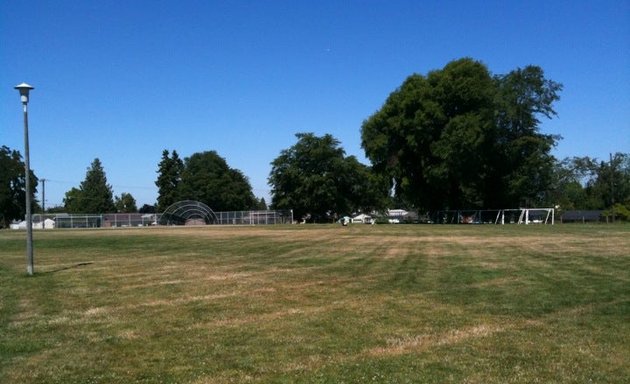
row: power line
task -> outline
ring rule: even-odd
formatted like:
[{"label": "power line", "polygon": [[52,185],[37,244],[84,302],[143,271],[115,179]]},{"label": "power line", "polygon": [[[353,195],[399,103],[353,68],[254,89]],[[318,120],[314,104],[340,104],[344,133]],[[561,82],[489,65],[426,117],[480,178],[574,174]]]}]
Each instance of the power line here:
[{"label": "power line", "polygon": [[[139,189],[155,189],[158,187],[140,186],[121,185],[115,184],[116,185],[107,184],[109,185],[113,188],[117,188],[118,189],[122,188]],[[62,180],[46,179],[46,181],[58,184],[75,185],[80,185],[82,182]]]}]

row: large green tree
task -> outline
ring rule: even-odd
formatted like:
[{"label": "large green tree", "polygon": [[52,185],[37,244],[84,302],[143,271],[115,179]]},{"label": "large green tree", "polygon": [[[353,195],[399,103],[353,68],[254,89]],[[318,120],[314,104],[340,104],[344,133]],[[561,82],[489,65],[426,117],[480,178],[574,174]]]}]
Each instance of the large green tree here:
[{"label": "large green tree", "polygon": [[134,197],[129,193],[124,192],[119,196],[115,196],[114,201],[116,207],[116,211],[120,213],[133,213],[138,212],[136,201]]},{"label": "large green tree", "polygon": [[490,186],[506,186],[499,194],[490,194],[501,206],[530,205],[543,204],[550,199],[548,195],[551,183],[555,160],[550,153],[560,136],[541,134],[539,127],[542,117],[550,119],[556,115],[553,105],[559,98],[559,91],[563,88],[560,84],[545,78],[543,70],[536,66],[528,66],[522,69],[519,68],[505,75],[494,76],[498,91],[495,105],[496,123],[499,134],[494,141],[493,152],[497,156],[491,159],[494,166],[492,175],[497,177]]},{"label": "large green tree", "polygon": [[71,213],[81,213],[85,212],[83,204],[84,204],[81,189],[74,187],[65,193],[65,196],[63,200],[64,206],[64,211]]},{"label": "large green tree", "polygon": [[616,153],[607,161],[600,161],[596,169],[596,179],[589,181],[586,186],[587,193],[595,197],[601,202],[600,207],[608,209],[620,205],[626,206],[630,210],[630,154],[626,153]]},{"label": "large green tree", "polygon": [[162,158],[158,166],[158,177],[155,183],[158,188],[158,192],[157,211],[162,212],[165,210],[171,205],[181,199],[179,195],[179,187],[184,167],[184,163],[180,158],[176,150],[172,150],[172,156],[167,149],[162,152]]},{"label": "large green tree", "polygon": [[387,185],[379,182],[379,178],[373,175],[368,167],[360,163],[352,156],[347,157],[338,140],[328,134],[318,137],[311,133],[297,133],[297,144],[282,151],[272,163],[272,169],[268,180],[272,190],[272,206],[276,209],[293,209],[295,218],[311,217],[314,221],[328,220],[340,215],[379,207],[387,193]]},{"label": "large green tree", "polygon": [[221,157],[213,150],[200,153],[196,153],[184,160],[184,165],[177,191],[177,195],[180,200],[196,200],[204,203],[216,211],[233,211],[255,209],[259,202],[254,196],[250,183],[240,170],[230,168],[225,159]]},{"label": "large green tree", "polygon": [[540,116],[550,117],[554,115],[553,104],[558,98],[559,84],[544,78],[541,68],[531,66],[513,71],[506,75],[493,76],[484,64],[468,57],[448,63],[443,69],[429,72],[426,76],[415,74],[407,78],[400,87],[389,96],[381,109],[364,121],[362,128],[362,146],[377,172],[390,180],[397,199],[423,209],[492,208],[517,206],[523,204],[537,204],[546,198],[545,192],[550,181],[554,163],[550,151],[557,138],[539,133]]},{"label": "large green tree", "polygon": [[[1,145],[0,150],[0,228],[7,227],[11,221],[24,218],[26,211],[25,196],[25,168],[20,152]],[[30,175],[31,179],[31,190],[32,212],[34,212],[36,206],[35,195],[37,190],[38,180],[31,169]]]},{"label": "large green tree", "polygon": [[106,174],[100,161],[97,157],[87,169],[86,176],[84,180],[78,188],[73,188],[67,192],[64,201],[64,206],[69,213],[105,213],[116,212],[116,207],[113,200],[113,193],[112,188],[107,182]]},{"label": "large green tree", "polygon": [[[589,209],[593,204],[588,200],[590,199],[585,188],[585,184],[596,176],[596,161],[588,157],[574,157],[572,158],[566,158],[561,161],[556,161],[553,173],[549,205],[556,206],[563,211],[581,209]],[[593,205],[600,205],[597,202]]]}]

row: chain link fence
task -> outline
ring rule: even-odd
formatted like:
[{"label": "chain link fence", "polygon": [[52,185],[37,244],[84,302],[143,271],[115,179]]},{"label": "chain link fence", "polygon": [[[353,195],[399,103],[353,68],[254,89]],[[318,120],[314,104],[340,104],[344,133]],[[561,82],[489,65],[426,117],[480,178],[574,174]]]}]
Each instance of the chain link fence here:
[{"label": "chain link fence", "polygon": [[[61,213],[57,214],[33,214],[33,228],[37,229],[58,228],[103,228],[159,226],[162,213],[151,214],[129,213],[95,214],[72,214]],[[259,211],[241,211],[215,212],[216,220],[209,225],[270,225],[289,224],[293,223],[293,212],[289,210],[263,210]],[[185,225],[205,225],[205,221],[192,218],[185,222]],[[18,224],[14,229],[21,229]]]}]

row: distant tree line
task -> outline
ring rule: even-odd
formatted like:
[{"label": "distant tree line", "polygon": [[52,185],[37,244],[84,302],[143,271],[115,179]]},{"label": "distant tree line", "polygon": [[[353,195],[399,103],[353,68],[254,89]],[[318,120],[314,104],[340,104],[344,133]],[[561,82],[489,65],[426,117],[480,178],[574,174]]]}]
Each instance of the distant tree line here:
[{"label": "distant tree line", "polygon": [[[297,133],[295,145],[281,151],[272,163],[268,181],[271,188],[271,209],[294,209],[294,217],[317,221],[331,221],[343,215],[395,207],[421,211],[446,209],[497,208],[557,206],[563,210],[580,209],[599,209],[623,219],[630,219],[630,153],[611,154],[610,159],[576,157],[557,160],[550,153],[561,137],[540,132],[541,118],[552,119],[556,114],[554,104],[558,101],[562,85],[545,77],[542,68],[535,66],[518,68],[503,75],[493,75],[482,62],[463,57],[425,75],[413,74],[388,96],[381,108],[365,120],[360,128],[362,146],[372,166],[363,165],[353,156],[347,156],[339,141],[330,134]],[[179,200],[198,200],[217,211],[267,209],[266,201],[255,196],[248,179],[240,170],[232,168],[216,151],[201,152],[182,159],[176,151],[164,150],[157,168],[158,197],[156,205],[142,205],[140,212],[161,212]],[[85,180],[65,194],[63,211],[73,213],[137,212],[136,200],[128,192],[115,197],[98,157],[87,170]],[[24,216],[24,164],[19,152],[3,146],[0,150],[0,228]],[[37,190],[37,177],[31,172],[34,198]]]},{"label": "distant tree line", "polygon": [[155,183],[158,188],[158,198],[156,206],[144,205],[138,210],[135,199],[131,194],[125,192],[118,196],[113,195],[112,187],[108,184],[105,172],[99,158],[95,159],[87,170],[85,179],[80,185],[65,193],[63,211],[70,213],[128,213],[132,212],[149,213],[162,212],[176,202],[183,200],[193,200],[200,201],[218,211],[261,209],[267,209],[264,199],[258,200],[254,195],[248,180],[241,171],[229,167],[226,161],[214,151],[196,153],[182,160],[176,151],[164,150],[157,171],[158,175]]},{"label": "distant tree line", "polygon": [[328,135],[319,138],[309,134],[298,134],[298,143],[283,152],[273,161],[269,182],[272,187],[272,207],[293,207],[298,217],[319,220],[386,207],[403,208],[422,211],[452,209],[493,209],[523,207],[549,207],[558,206],[562,209],[613,209],[616,216],[628,218],[630,206],[630,170],[627,154],[618,153],[608,162],[587,158],[556,160],[550,153],[561,137],[540,132],[541,119],[555,117],[554,103],[558,100],[562,85],[546,78],[542,69],[536,66],[518,68],[504,75],[493,75],[483,63],[469,58],[451,61],[443,69],[409,76],[400,87],[391,93],[381,108],[363,122],[361,129],[362,145],[372,166],[354,167],[345,165],[343,150],[335,139]]},{"label": "distant tree line", "polygon": [[616,153],[607,161],[589,157],[579,157],[567,158],[555,163],[552,181],[548,187],[551,201],[562,210],[605,210],[604,215],[609,216],[614,215],[624,220],[630,220],[630,153]]}]

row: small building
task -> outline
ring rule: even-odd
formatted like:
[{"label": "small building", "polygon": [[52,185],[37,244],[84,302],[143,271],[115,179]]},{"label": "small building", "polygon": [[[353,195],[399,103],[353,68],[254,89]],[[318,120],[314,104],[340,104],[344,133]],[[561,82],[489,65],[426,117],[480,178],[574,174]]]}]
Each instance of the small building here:
[{"label": "small building", "polygon": [[49,218],[46,218],[43,222],[35,223],[33,226],[33,228],[42,229],[54,229],[56,225],[56,222],[53,220]]},{"label": "small building", "polygon": [[388,222],[392,224],[405,223],[415,223],[419,222],[419,216],[417,212],[412,212],[402,209],[389,209],[386,213]]},{"label": "small building", "polygon": [[361,214],[352,218],[352,223],[356,223],[371,224],[373,221],[372,217],[369,215],[365,214]]},{"label": "small building", "polygon": [[13,230],[27,229],[26,228],[26,221],[15,221],[11,223],[10,222],[9,228]]},{"label": "small building", "polygon": [[[44,221],[32,222],[32,229],[54,229],[56,225],[55,221],[47,217]],[[10,229],[17,230],[24,230],[27,228],[27,224],[25,220],[21,221],[17,221],[10,224]]]}]

